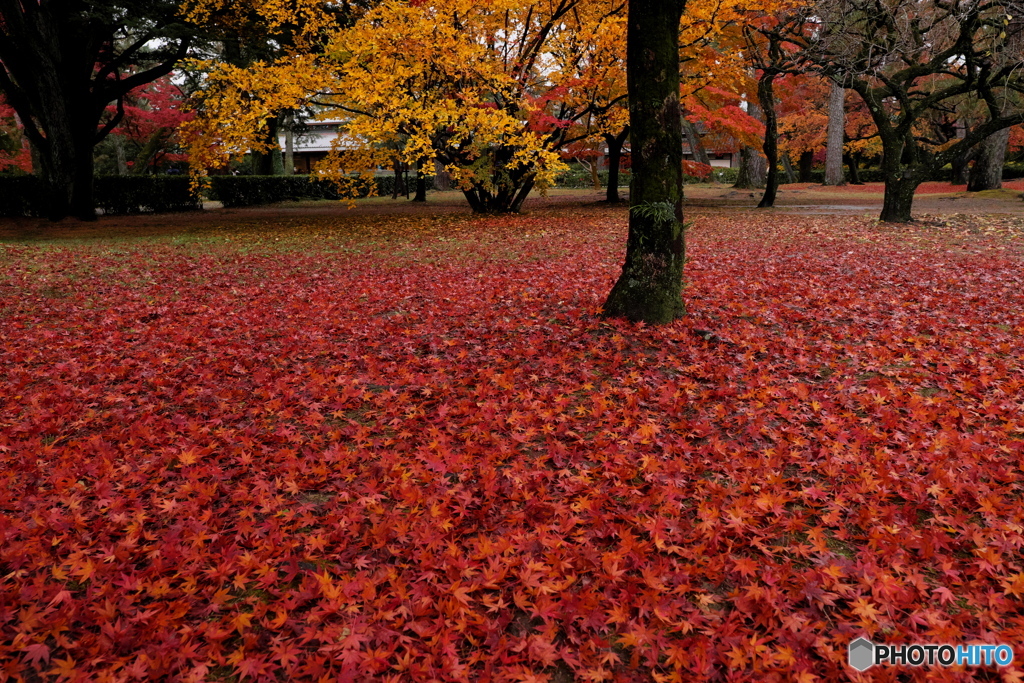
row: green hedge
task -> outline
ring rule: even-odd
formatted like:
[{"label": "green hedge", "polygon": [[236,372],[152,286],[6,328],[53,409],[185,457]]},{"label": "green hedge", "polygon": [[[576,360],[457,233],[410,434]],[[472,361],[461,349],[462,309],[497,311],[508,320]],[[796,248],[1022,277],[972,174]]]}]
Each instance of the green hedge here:
[{"label": "green hedge", "polygon": [[[202,208],[201,202],[191,194],[188,178],[183,176],[100,176],[94,180],[94,205],[108,215],[119,215],[145,213],[158,213],[197,210]],[[0,216],[8,217],[31,216],[42,216],[46,214],[46,200],[41,182],[34,175],[0,176]]]},{"label": "green hedge", "polygon": [[[556,187],[571,189],[590,189],[593,185],[592,177],[589,171],[575,169],[558,174],[555,181]],[[714,167],[711,176],[706,178],[684,175],[684,182],[688,184],[711,182],[734,183],[737,175],[737,169],[731,168]],[[620,171],[618,187],[628,187],[631,179],[630,171]],[[607,187],[608,171],[600,171],[598,177],[602,188]]]},{"label": "green hedge", "polygon": [[[593,178],[588,170],[571,169],[557,174],[555,180],[555,186],[560,188],[573,189],[589,189],[593,187]],[[620,171],[618,187],[628,187],[630,182],[631,176],[630,171]],[[609,173],[606,171],[599,171],[598,176],[602,188],[607,187]]]},{"label": "green hedge", "polygon": [[108,215],[120,215],[144,213],[161,213],[198,210],[202,209],[201,200],[192,194],[188,176],[102,176],[95,179],[94,188],[94,199],[96,207]]},{"label": "green hedge", "polygon": [[0,217],[38,216],[43,214],[44,200],[42,193],[42,188],[36,177],[31,175],[0,175]]},{"label": "green hedge", "polygon": [[[341,198],[334,184],[327,180],[317,179],[312,180],[303,174],[292,176],[211,176],[210,181],[209,198],[220,202],[226,207],[241,207],[307,199],[337,199]],[[389,196],[394,192],[395,180],[393,175],[375,177],[377,196]],[[409,177],[410,193],[415,190],[415,179]]]}]

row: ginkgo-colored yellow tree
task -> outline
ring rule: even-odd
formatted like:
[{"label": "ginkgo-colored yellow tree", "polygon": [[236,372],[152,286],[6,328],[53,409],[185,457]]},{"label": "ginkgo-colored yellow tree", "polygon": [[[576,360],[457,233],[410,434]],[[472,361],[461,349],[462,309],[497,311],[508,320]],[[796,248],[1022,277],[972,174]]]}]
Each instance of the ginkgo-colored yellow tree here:
[{"label": "ginkgo-colored yellow tree", "polygon": [[621,44],[608,38],[621,30],[622,0],[563,0],[545,3],[510,0],[480,3],[463,0],[410,2],[387,0],[366,12],[351,28],[318,26],[317,39],[274,62],[259,62],[240,69],[224,64],[196,64],[209,73],[196,101],[198,116],[188,125],[187,138],[198,169],[223,164],[227,157],[268,144],[256,135],[265,120],[282,110],[312,105],[326,118],[343,120],[343,131],[317,172],[356,192],[355,178],[398,160],[430,169],[435,161],[443,165],[476,212],[517,211],[533,187],[551,184],[555,173],[564,167],[557,151],[575,136],[572,125],[593,111],[593,99],[586,92],[587,64],[600,62],[604,51],[621,49]]}]

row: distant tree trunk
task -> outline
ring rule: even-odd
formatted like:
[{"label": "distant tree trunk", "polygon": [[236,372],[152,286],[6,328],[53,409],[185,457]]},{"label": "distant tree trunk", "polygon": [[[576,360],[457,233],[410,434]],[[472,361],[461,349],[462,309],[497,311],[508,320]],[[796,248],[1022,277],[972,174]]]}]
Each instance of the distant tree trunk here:
[{"label": "distant tree trunk", "polygon": [[767,170],[765,182],[765,191],[759,203],[757,208],[769,208],[773,206],[776,199],[778,188],[778,128],[773,85],[775,74],[769,71],[764,71],[758,81],[758,98],[765,122],[765,136],[763,146]]},{"label": "distant tree trunk", "polygon": [[967,185],[969,181],[970,171],[970,163],[976,156],[979,150],[979,146],[974,147],[966,150],[955,158],[951,163],[951,170],[950,183],[956,185]]},{"label": "distant tree trunk", "polygon": [[468,189],[462,191],[474,213],[518,213],[534,185],[536,176],[532,173],[528,173],[520,177],[512,179],[512,182],[493,188],[486,187],[481,184],[475,184]]},{"label": "distant tree trunk", "polygon": [[803,151],[798,160],[799,183],[808,183],[812,182],[813,159],[813,153],[809,151]]},{"label": "distant tree trunk", "polygon": [[1005,128],[987,137],[977,146],[978,150],[974,164],[970,171],[967,191],[972,192],[997,189],[1002,187],[1001,181],[1010,132],[1010,128]]},{"label": "distant tree trunk", "polygon": [[412,201],[417,202],[427,202],[426,191],[426,177],[422,170],[423,164],[422,160],[417,160],[415,168],[416,168],[416,192]]},{"label": "distant tree trunk", "polygon": [[294,161],[294,115],[290,112],[285,116],[284,127],[285,141],[284,164],[284,175],[294,175],[295,170]]},{"label": "distant tree trunk", "polygon": [[283,169],[280,146],[278,135],[279,123],[276,117],[271,117],[265,124],[263,132],[263,139],[269,147],[268,151],[253,153],[254,174],[259,175],[279,175],[278,171]]},{"label": "distant tree trunk", "polygon": [[445,169],[444,164],[439,161],[435,160],[434,165],[435,172],[433,182],[433,188],[438,191],[448,191],[452,189],[451,182],[451,178],[449,172]]},{"label": "distant tree trunk", "polygon": [[605,133],[603,137],[608,148],[608,178],[606,190],[606,203],[617,203],[621,201],[619,191],[619,178],[622,153],[622,148],[629,135],[630,128],[628,124],[616,135]]},{"label": "distant tree trunk", "polygon": [[392,199],[397,199],[399,195],[408,197],[408,191],[406,179],[407,165],[400,161],[397,156],[392,158],[394,177]]},{"label": "distant tree trunk", "polygon": [[598,192],[601,188],[598,166],[598,160],[595,156],[587,165],[591,176],[592,189]]},{"label": "distant tree trunk", "polygon": [[114,135],[110,138],[115,149],[116,175],[123,176],[128,174],[128,169],[124,145],[124,137],[121,135]]},{"label": "distant tree trunk", "polygon": [[630,0],[628,8],[627,31],[627,85],[629,102],[632,158],[629,227],[625,262],[621,274],[604,304],[604,315],[653,324],[668,323],[685,314],[681,293],[685,248],[683,219],[682,128],[679,103],[679,27],[684,0]]},{"label": "distant tree trunk", "polygon": [[[742,146],[740,152],[740,164],[736,182],[734,187],[738,189],[759,189],[765,187],[768,168],[767,161],[760,151],[752,147]],[[759,106],[749,102],[747,111],[757,120],[764,121],[764,114]]]},{"label": "distant tree trunk", "polygon": [[831,186],[845,185],[842,166],[843,162],[843,144],[845,128],[845,111],[844,107],[845,95],[845,89],[833,81],[830,89],[825,175],[824,185]]},{"label": "distant tree trunk", "polygon": [[850,184],[855,185],[863,185],[860,179],[859,172],[859,162],[861,154],[858,152],[846,154],[844,157],[848,166],[850,174]]},{"label": "distant tree trunk", "polygon": [[682,118],[683,130],[695,161],[710,166],[710,160],[696,127],[691,121],[684,117]]},{"label": "distant tree trunk", "polygon": [[782,163],[784,172],[785,172],[788,184],[797,182],[797,177],[793,168],[791,160],[788,154],[782,154]]},{"label": "distant tree trunk", "polygon": [[172,132],[172,129],[167,127],[160,127],[153,132],[135,158],[131,171],[131,175],[145,175],[149,170],[150,163],[157,154],[164,144],[168,135]]}]

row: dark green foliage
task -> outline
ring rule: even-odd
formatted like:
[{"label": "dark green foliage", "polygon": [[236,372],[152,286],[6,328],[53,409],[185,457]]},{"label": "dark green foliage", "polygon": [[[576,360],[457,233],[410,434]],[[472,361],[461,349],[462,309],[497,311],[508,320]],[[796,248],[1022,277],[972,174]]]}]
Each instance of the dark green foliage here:
[{"label": "dark green foliage", "polygon": [[0,175],[0,217],[38,216],[42,214],[44,203],[42,194],[43,190],[42,185],[34,175]]},{"label": "dark green foliage", "polygon": [[201,201],[191,191],[188,178],[183,176],[106,176],[95,179],[94,189],[96,205],[106,215],[118,215],[142,213],[160,213],[198,210],[202,209]]},{"label": "dark green foliage", "polygon": [[[118,215],[144,213],[159,213],[202,209],[200,201],[191,194],[188,177],[150,176],[104,176],[95,179],[93,189],[95,205],[107,215]],[[27,175],[23,176],[0,176],[0,216],[9,217],[46,215],[48,211],[42,182],[36,176]]]},{"label": "dark green foliage", "polygon": [[[593,178],[588,170],[571,169],[558,174],[555,179],[555,185],[560,188],[571,189],[589,189],[593,187]],[[620,171],[618,187],[628,187],[631,177],[629,171]],[[600,171],[598,174],[599,181],[602,188],[607,186],[608,178],[608,171]]]},{"label": "dark green foliage", "polygon": [[[241,207],[307,199],[329,199],[336,200],[341,198],[335,186],[328,180],[310,180],[307,175],[295,176],[212,176],[208,198],[221,202],[226,207]],[[375,177],[377,196],[387,196],[392,194],[395,180],[393,175]]]}]

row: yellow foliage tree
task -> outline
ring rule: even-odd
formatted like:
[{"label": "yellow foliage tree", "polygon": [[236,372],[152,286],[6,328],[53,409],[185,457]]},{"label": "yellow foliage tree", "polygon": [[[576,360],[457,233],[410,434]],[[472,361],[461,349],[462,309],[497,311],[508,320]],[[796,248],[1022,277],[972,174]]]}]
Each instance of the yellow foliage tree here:
[{"label": "yellow foliage tree", "polygon": [[440,161],[477,212],[517,211],[533,187],[550,185],[556,172],[564,167],[557,150],[572,139],[572,125],[594,111],[593,98],[586,96],[583,65],[600,63],[604,52],[622,47],[607,35],[615,34],[624,5],[620,0],[561,0],[539,3],[522,0],[494,0],[485,4],[468,0],[420,1],[385,0],[349,27],[318,25],[319,44],[300,44],[290,56],[240,69],[222,64],[195,64],[208,72],[205,86],[196,99],[197,116],[189,123],[186,138],[198,172],[225,163],[228,157],[269,144],[258,139],[259,126],[279,110],[316,106],[322,118],[343,119],[343,133],[317,172],[353,192],[361,191],[355,177],[366,178],[376,168],[398,160],[432,169],[434,161]]}]

